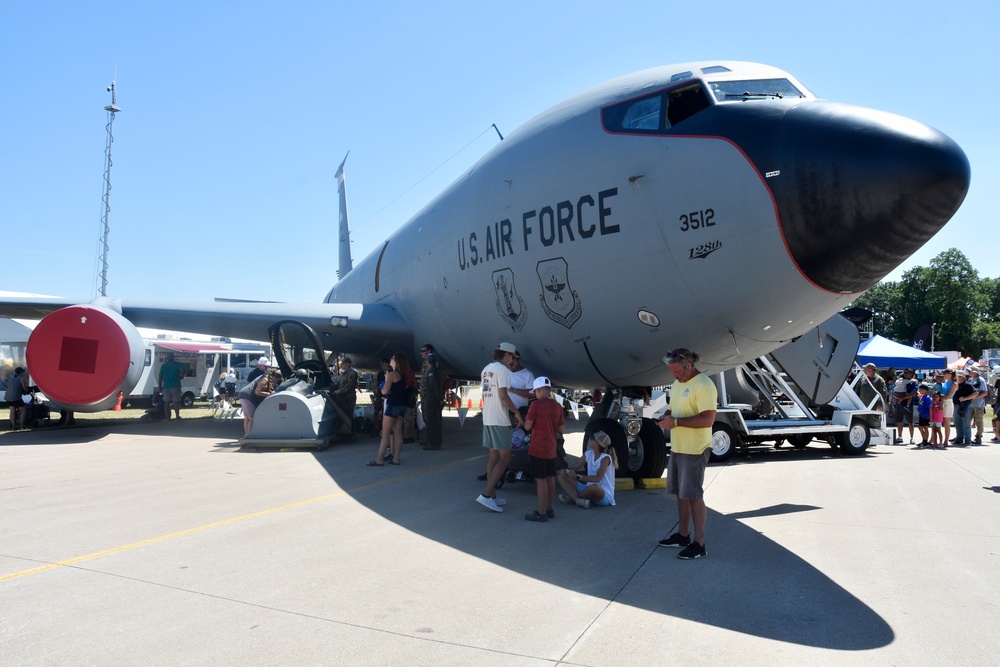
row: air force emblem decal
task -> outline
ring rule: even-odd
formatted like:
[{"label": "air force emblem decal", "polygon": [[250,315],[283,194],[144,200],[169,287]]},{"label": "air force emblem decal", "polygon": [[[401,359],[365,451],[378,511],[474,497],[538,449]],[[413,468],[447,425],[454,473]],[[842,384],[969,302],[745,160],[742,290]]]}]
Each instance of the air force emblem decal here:
[{"label": "air force emblem decal", "polygon": [[581,315],[582,309],[580,299],[569,283],[568,274],[568,265],[565,259],[561,257],[537,263],[536,271],[541,285],[540,302],[547,316],[551,319],[567,328],[571,328]]},{"label": "air force emblem decal", "polygon": [[496,295],[496,306],[501,316],[512,328],[516,332],[520,332],[526,322],[527,312],[523,299],[517,293],[514,281],[514,273],[508,268],[492,272],[492,280]]}]

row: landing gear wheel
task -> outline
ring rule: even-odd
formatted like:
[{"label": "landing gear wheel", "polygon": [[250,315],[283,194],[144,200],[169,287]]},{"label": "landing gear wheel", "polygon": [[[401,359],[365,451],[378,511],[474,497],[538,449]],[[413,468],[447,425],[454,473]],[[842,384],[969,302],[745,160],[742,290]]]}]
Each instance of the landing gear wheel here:
[{"label": "landing gear wheel", "polygon": [[666,457],[667,453],[664,434],[660,428],[653,419],[644,418],[636,446],[642,448],[641,455],[641,463],[639,467],[639,478],[658,478],[662,476],[666,466]]},{"label": "landing gear wheel", "polygon": [[724,462],[728,460],[734,452],[737,445],[737,440],[735,432],[729,425],[721,422],[714,422],[712,429],[712,443],[710,461],[715,462]]},{"label": "landing gear wheel", "polygon": [[853,419],[850,428],[846,433],[838,433],[836,437],[839,445],[844,454],[853,455],[857,455],[862,453],[866,450],[870,443],[871,434],[869,425],[861,419]]}]

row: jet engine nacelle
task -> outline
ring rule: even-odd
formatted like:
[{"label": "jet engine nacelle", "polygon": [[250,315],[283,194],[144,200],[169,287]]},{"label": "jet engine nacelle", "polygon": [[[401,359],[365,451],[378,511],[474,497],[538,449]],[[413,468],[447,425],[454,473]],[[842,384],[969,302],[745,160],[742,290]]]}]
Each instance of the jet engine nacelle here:
[{"label": "jet engine nacelle", "polygon": [[144,367],[145,344],[137,329],[120,314],[103,305],[92,304],[66,307],[49,314],[37,325],[29,338],[26,352],[27,366],[31,379],[48,398],[66,409],[93,412],[109,409],[117,402],[119,392],[129,393],[137,383]]}]

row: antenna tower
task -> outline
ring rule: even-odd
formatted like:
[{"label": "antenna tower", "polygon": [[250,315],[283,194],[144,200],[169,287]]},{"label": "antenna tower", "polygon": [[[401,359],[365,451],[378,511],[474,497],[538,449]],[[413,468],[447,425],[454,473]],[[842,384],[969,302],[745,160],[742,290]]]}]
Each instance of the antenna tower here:
[{"label": "antenna tower", "polygon": [[117,112],[122,110],[116,106],[116,84],[114,80],[107,89],[111,94],[111,105],[104,107],[108,114],[106,152],[105,158],[104,189],[103,197],[104,209],[102,217],[103,232],[101,242],[101,263],[102,267],[100,276],[101,282],[99,293],[102,297],[107,297],[107,288],[108,256],[109,244],[108,240],[110,229],[109,225],[112,157],[113,131],[113,123]]}]

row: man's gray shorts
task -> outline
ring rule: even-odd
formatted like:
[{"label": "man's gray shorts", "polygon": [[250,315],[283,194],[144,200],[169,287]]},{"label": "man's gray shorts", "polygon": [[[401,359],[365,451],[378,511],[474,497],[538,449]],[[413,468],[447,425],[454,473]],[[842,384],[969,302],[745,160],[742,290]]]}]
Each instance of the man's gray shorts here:
[{"label": "man's gray shorts", "polygon": [[165,406],[172,406],[181,407],[182,389],[178,387],[176,388],[162,388],[162,399]]},{"label": "man's gray shorts", "polygon": [[896,403],[894,410],[894,420],[897,425],[908,424],[913,424],[914,422],[911,406],[906,406]]},{"label": "man's gray shorts", "polygon": [[512,441],[513,429],[509,426],[483,426],[483,446],[489,449],[502,450],[508,450],[512,448]]},{"label": "man's gray shorts", "polygon": [[711,448],[707,448],[701,455],[680,454],[671,452],[668,459],[668,466],[666,484],[667,493],[677,495],[680,500],[703,499],[703,487],[705,471],[711,454]]}]

